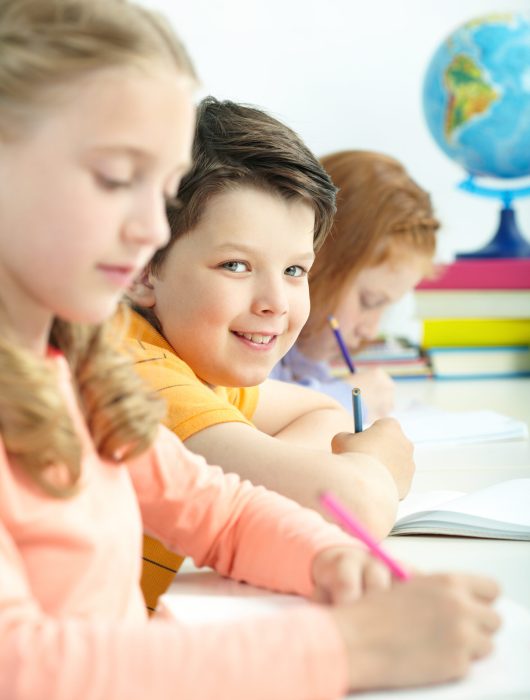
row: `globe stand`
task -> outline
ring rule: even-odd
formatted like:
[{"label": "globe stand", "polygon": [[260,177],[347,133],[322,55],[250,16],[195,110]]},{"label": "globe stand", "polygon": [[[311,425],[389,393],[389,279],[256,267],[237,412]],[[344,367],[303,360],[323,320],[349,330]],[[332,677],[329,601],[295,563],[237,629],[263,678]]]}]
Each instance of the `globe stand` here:
[{"label": "globe stand", "polygon": [[530,257],[530,243],[523,236],[518,226],[515,211],[511,204],[514,198],[530,195],[530,187],[517,190],[506,190],[481,187],[475,184],[473,176],[471,176],[457,186],[461,189],[480,196],[502,198],[503,204],[500,213],[499,224],[492,240],[484,247],[475,251],[456,254],[457,259],[472,258],[509,258]]}]

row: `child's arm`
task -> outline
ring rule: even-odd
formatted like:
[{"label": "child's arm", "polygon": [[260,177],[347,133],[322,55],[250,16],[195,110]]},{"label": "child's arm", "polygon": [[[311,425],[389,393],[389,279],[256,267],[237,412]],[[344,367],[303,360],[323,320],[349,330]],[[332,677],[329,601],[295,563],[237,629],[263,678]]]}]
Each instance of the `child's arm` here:
[{"label": "child's arm", "polygon": [[[208,466],[203,457],[190,453],[169,430],[162,428],[154,448],[150,453],[130,462],[128,466],[138,498],[146,531],[161,541],[170,549],[192,557],[198,566],[210,566],[224,575],[278,591],[312,595],[314,588],[312,562],[317,553],[331,547],[352,547],[353,539],[334,525],[329,525],[313,510],[305,509],[280,495],[242,480],[235,474],[227,474],[217,467]],[[361,571],[373,561],[359,546],[354,549],[363,554],[357,565]]]},{"label": "child's arm", "polygon": [[[347,411],[330,397],[300,386],[269,380],[260,386],[259,402],[254,417],[254,423],[260,430],[279,439],[306,447],[320,447],[328,452],[333,439],[340,431],[351,433],[353,427],[352,410]],[[365,430],[361,440],[360,436],[352,437],[342,449],[333,448],[333,452],[364,452],[375,457],[388,468],[396,483],[400,498],[404,497],[409,491],[414,471],[414,464],[412,458],[412,445],[403,433],[398,423],[394,420],[378,421],[377,428]]]},{"label": "child's arm", "polygon": [[365,431],[362,436],[352,438],[334,449],[338,454],[331,454],[331,441],[336,432],[352,429],[352,417],[329,398],[301,387],[277,382],[267,382],[255,417],[257,426],[267,432],[257,431],[242,423],[227,422],[207,427],[187,438],[184,443],[193,451],[204,455],[208,462],[221,465],[225,471],[232,471],[247,479],[283,494],[310,508],[317,508],[317,493],[325,489],[334,491],[378,538],[385,537],[394,523],[398,498],[408,491],[413,472],[412,447],[395,422],[389,420]]},{"label": "child's arm", "polygon": [[269,379],[259,386],[259,400],[252,420],[257,427],[268,435],[309,448],[321,449],[329,452],[332,437],[339,432],[352,432],[353,428],[352,410],[348,411],[332,398],[323,393],[298,385]]},{"label": "child's arm", "polygon": [[[6,527],[0,522],[0,698],[14,700],[136,700],[177,697],[183,700],[245,700],[252,698],[287,700],[306,700],[312,697],[339,697],[345,692],[347,673],[344,646],[335,623],[328,611],[317,606],[296,607],[265,618],[239,620],[231,623],[193,627],[166,622],[127,618],[127,612],[122,611],[110,619],[96,609],[70,610],[66,599],[63,610],[52,612],[44,610],[34,596],[23,559]],[[114,583],[101,580],[102,588]]]},{"label": "child's arm", "polygon": [[234,472],[243,478],[282,494],[308,508],[314,508],[328,517],[318,506],[317,495],[324,490],[329,490],[337,494],[345,504],[379,540],[387,535],[395,521],[399,496],[395,482],[387,468],[377,459],[368,454],[349,452],[338,454],[310,449],[286,443],[240,423],[222,423],[202,430],[184,441],[188,448],[205,456],[208,462],[220,464],[226,472]]}]

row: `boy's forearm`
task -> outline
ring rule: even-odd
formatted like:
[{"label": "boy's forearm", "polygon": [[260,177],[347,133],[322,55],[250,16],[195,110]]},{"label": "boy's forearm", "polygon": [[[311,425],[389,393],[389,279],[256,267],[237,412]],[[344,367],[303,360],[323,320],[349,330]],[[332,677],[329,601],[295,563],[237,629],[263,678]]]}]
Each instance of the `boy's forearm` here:
[{"label": "boy's forearm", "polygon": [[324,450],[320,451],[292,445],[265,435],[249,427],[234,423],[216,426],[198,433],[186,441],[186,446],[193,451],[201,454],[211,463],[220,465],[226,472],[234,472],[243,478],[282,494],[306,507],[318,510],[318,494],[324,490],[331,490],[357,515],[374,536],[380,539],[387,535],[394,523],[397,510],[398,496],[396,485],[389,471],[379,460],[363,452],[336,454]]},{"label": "boy's forearm", "polygon": [[298,417],[275,434],[274,437],[288,443],[314,449],[329,451],[332,438],[339,432],[353,432],[353,418],[342,408],[331,407],[314,410]]},{"label": "boy's forearm", "polygon": [[[329,489],[338,496],[343,504],[357,516],[373,536],[380,540],[387,536],[395,522],[399,500],[399,496],[396,484],[388,469],[371,455],[362,453],[329,454],[330,462],[327,473],[327,478],[330,484]],[[329,519],[329,514],[322,511],[323,516]],[[342,460],[346,462],[344,466],[338,464]]]},{"label": "boy's forearm", "polygon": [[[341,455],[311,452],[308,456],[302,472],[302,478],[298,478],[294,473],[284,468],[279,478],[280,486],[277,490],[304,506],[318,510],[327,520],[331,520],[329,513],[321,510],[318,504],[318,494],[326,489],[333,492],[349,510],[353,512],[370,532],[379,540],[383,539],[390,531],[395,521],[399,497],[395,482],[385,466],[368,454],[360,453]],[[266,485],[270,488],[274,488],[274,470],[270,470],[267,480],[271,483]]]}]

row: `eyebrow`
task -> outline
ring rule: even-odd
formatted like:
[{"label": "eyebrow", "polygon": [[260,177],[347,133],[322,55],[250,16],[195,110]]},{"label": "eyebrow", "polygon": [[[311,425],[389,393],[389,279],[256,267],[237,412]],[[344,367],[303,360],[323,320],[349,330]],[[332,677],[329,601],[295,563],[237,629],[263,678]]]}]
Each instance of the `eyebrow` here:
[{"label": "eyebrow", "polygon": [[[221,252],[228,251],[226,252],[240,251],[247,254],[254,254],[262,252],[251,246],[238,242],[230,242],[230,241],[213,247],[216,252]],[[304,260],[313,260],[315,257],[314,251],[309,252],[293,253],[292,257]]]},{"label": "eyebrow", "polygon": [[[128,156],[137,161],[152,161],[153,157],[151,153],[135,146],[125,143],[124,144],[112,145],[97,145],[89,148],[88,153],[97,155]],[[192,166],[191,160],[185,159],[175,167],[174,171],[187,170]]]}]

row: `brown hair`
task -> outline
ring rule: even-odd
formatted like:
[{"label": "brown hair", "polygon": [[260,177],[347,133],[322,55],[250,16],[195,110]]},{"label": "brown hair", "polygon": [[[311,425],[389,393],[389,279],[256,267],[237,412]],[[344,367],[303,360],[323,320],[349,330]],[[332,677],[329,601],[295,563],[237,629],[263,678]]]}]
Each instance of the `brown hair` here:
[{"label": "brown hair", "polygon": [[[145,66],[159,61],[194,79],[194,73],[184,48],[160,17],[124,0],[0,0],[0,133],[4,139],[23,137],[26,128],[47,109],[70,97],[69,90],[74,94],[76,80],[94,71],[123,66]],[[0,309],[4,326],[0,344],[0,429],[7,452],[19,467],[51,494],[64,497],[76,491],[81,469],[81,450],[79,441],[50,364],[21,347],[6,321],[9,314],[0,301]],[[141,453],[151,444],[164,411],[162,405],[145,387],[126,358],[117,352],[115,334],[104,326],[86,326],[55,319],[49,343],[64,353],[71,367],[80,403],[99,454],[105,459],[120,460]],[[67,472],[66,483],[53,483],[47,478],[49,466],[63,465]]]},{"label": "brown hair", "polygon": [[316,158],[292,130],[270,115],[258,108],[229,101],[220,101],[210,96],[199,104],[193,150],[193,166],[181,181],[178,193],[178,203],[168,205],[167,211],[171,232],[171,241],[155,253],[150,266],[156,275],[173,243],[183,234],[192,230],[198,223],[211,197],[224,191],[247,185],[268,191],[287,199],[302,199],[311,204],[315,213],[314,245],[317,250],[330,230],[335,210],[335,188],[329,176]]},{"label": "brown hair", "polygon": [[435,233],[440,224],[434,216],[429,195],[415,183],[398,161],[386,155],[369,151],[349,150],[325,156],[320,161],[338,188],[337,211],[331,232],[319,251],[309,277],[311,304],[311,314],[301,336],[307,337],[323,327],[329,314],[333,312],[347,284],[364,268],[377,265],[390,258],[408,254],[406,249],[424,254],[427,259],[433,256],[435,248]]}]

